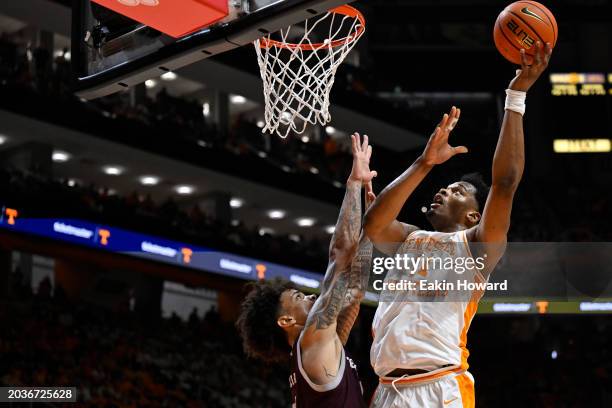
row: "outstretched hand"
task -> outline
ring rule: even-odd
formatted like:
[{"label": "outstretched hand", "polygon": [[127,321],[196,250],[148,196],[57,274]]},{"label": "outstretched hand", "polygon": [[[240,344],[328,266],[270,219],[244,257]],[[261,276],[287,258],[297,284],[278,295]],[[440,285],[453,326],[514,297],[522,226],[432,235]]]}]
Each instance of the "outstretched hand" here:
[{"label": "outstretched hand", "polygon": [[532,59],[534,64],[529,64],[529,59],[524,49],[520,49],[521,57],[521,69],[517,70],[517,74],[508,87],[513,90],[526,92],[537,80],[547,67],[552,53],[552,48],[550,43],[546,43],[545,46],[538,40],[535,45],[536,49],[535,55]]},{"label": "outstretched hand", "polygon": [[369,165],[372,152],[372,148],[369,144],[367,135],[364,135],[362,143],[359,133],[355,133],[351,136],[353,160],[351,173],[349,177],[349,181],[357,181],[366,184],[371,182],[373,178],[377,176],[377,172],[370,170]]},{"label": "outstretched hand", "polygon": [[461,113],[460,109],[453,106],[449,114],[445,114],[431,136],[424,151],[422,156],[425,163],[432,166],[446,162],[449,159],[457,154],[467,153],[468,149],[464,146],[453,147],[448,142],[450,134],[457,124]]}]

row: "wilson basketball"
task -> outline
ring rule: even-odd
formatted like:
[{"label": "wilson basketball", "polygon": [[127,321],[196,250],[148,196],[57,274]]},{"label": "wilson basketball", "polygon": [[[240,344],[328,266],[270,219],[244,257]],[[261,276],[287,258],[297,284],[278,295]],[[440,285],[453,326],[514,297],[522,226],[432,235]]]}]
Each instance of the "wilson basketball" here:
[{"label": "wilson basketball", "polygon": [[504,57],[511,62],[520,65],[521,61],[520,54],[520,49],[525,49],[530,63],[535,52],[536,42],[539,41],[543,44],[549,42],[554,49],[558,36],[558,30],[556,21],[554,15],[543,5],[534,1],[517,1],[506,7],[499,15],[495,23],[494,32],[494,41],[497,48]]}]

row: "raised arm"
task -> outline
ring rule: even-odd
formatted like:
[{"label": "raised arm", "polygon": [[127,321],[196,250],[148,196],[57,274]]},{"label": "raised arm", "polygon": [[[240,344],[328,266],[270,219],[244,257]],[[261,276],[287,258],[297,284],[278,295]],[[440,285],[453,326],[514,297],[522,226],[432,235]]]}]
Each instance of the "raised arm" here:
[{"label": "raised arm", "polygon": [[304,330],[301,342],[302,362],[307,373],[312,380],[320,384],[324,384],[331,381],[337,374],[342,347],[341,341],[336,332],[338,316],[343,308],[349,288],[354,280],[351,276],[353,259],[357,251],[360,236],[362,215],[361,200],[361,191],[363,183],[369,183],[377,173],[369,170],[371,151],[366,135],[361,144],[359,134],[352,135],[353,167],[347,182],[345,195],[330,246],[329,264],[322,285],[321,294],[310,311]]},{"label": "raised arm", "polygon": [[[348,289],[345,300],[345,304],[338,317],[336,331],[342,344],[345,345],[347,341],[355,321],[359,313],[361,302],[365,295],[368,286],[372,260],[373,246],[368,237],[362,231],[357,253],[353,259],[349,276]],[[372,183],[368,182],[365,187],[366,192],[365,203],[365,209],[367,210],[376,198],[372,188]]]},{"label": "raised arm", "polygon": [[552,52],[550,44],[542,45],[539,41],[536,45],[534,65],[528,65],[525,53],[521,49],[522,65],[516,76],[510,83],[505,113],[498,142],[493,160],[492,173],[492,184],[483,213],[481,221],[473,231],[472,240],[479,242],[501,244],[494,247],[489,262],[497,262],[507,241],[513,199],[523,173],[525,163],[523,121],[524,101],[527,92],[546,68]]},{"label": "raised arm", "polygon": [[384,244],[401,243],[417,227],[399,222],[396,219],[405,203],[417,187],[435,165],[443,163],[455,155],[468,152],[465,146],[451,147],[448,142],[449,135],[458,122],[461,110],[453,107],[449,114],[445,114],[431,136],[423,153],[406,171],[384,189],[367,212],[364,221],[364,229],[368,237],[376,244]]}]

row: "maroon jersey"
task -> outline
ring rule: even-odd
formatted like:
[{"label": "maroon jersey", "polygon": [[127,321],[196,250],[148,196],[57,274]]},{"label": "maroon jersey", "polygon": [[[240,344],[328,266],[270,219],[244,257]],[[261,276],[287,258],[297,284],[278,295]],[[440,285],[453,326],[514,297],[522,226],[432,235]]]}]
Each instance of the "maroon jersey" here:
[{"label": "maroon jersey", "polygon": [[363,389],[358,374],[357,367],[350,356],[342,349],[340,368],[337,376],[331,383],[324,385],[318,385],[311,382],[303,368],[300,354],[299,339],[295,344],[291,353],[291,373],[289,377],[289,381],[291,390],[292,408],[359,408],[367,406],[363,400]]}]

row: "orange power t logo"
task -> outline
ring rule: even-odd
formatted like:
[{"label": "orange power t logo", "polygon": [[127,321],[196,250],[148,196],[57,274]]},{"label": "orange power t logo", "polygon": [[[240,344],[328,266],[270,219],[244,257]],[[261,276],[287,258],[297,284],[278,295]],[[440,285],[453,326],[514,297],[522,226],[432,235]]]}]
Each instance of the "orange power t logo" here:
[{"label": "orange power t logo", "polygon": [[263,264],[257,264],[256,266],[257,276],[259,280],[261,280],[265,279],[266,266]]},{"label": "orange power t logo", "polygon": [[7,208],[6,207],[5,212],[8,217],[7,223],[10,225],[14,225],[15,223],[15,217],[16,219],[18,215],[18,211],[15,209]]},{"label": "orange power t logo", "polygon": [[110,236],[111,235],[109,230],[103,229],[99,229],[98,232],[98,234],[100,238],[100,243],[105,246],[108,245],[108,239]]},{"label": "orange power t logo", "polygon": [[535,303],[538,310],[538,313],[543,314],[548,312],[549,301],[539,301]]},{"label": "orange power t logo", "polygon": [[181,248],[181,254],[183,255],[183,259],[182,257],[184,263],[190,263],[193,252],[190,248],[188,248],[184,247],[186,248]]}]

